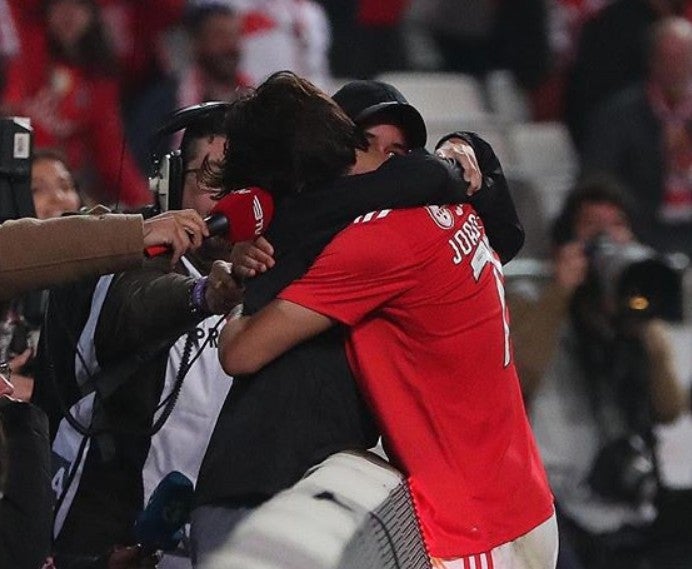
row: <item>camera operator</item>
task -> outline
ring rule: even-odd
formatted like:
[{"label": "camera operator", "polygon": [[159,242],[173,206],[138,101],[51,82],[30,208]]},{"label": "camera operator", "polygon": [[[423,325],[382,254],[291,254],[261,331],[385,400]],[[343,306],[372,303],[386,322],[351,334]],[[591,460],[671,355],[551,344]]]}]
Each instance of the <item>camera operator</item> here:
[{"label": "camera operator", "polygon": [[[674,421],[687,407],[687,398],[673,368],[671,348],[662,319],[655,313],[623,309],[621,299],[605,293],[619,286],[605,281],[599,270],[598,248],[604,240],[615,253],[638,247],[623,194],[607,179],[581,183],[569,196],[553,228],[554,274],[536,301],[510,295],[515,355],[533,426],[560,512],[562,551],[573,549],[583,566],[591,568],[615,568],[663,567],[659,562],[649,565],[661,543],[653,539],[658,483],[652,425]],[[604,263],[612,270],[617,264],[612,258]]]},{"label": "camera operator", "polygon": [[[179,471],[194,483],[211,428],[231,383],[218,362],[215,343],[226,313],[236,304],[230,298],[241,289],[230,274],[231,267],[221,262],[231,252],[228,240],[220,236],[206,240],[197,253],[184,255],[172,270],[166,256],[149,259],[139,268],[131,269],[103,279],[84,283],[84,287],[51,292],[51,305],[42,332],[42,343],[37,359],[37,384],[32,400],[49,418],[53,473],[51,486],[55,494],[53,554],[57,568],[97,566],[124,548],[136,545],[135,522],[160,481],[171,471]],[[180,149],[163,158],[176,163],[165,173],[161,169],[156,176],[167,177],[167,194],[157,194],[162,207],[194,209],[200,216],[208,216],[215,203],[216,189],[204,185],[201,174],[207,163],[222,158],[225,141],[223,122],[226,104],[209,107],[195,106],[179,110],[165,125],[185,129]],[[83,389],[85,372],[98,392],[94,397]],[[76,414],[81,427],[70,420],[65,410]],[[67,317],[79,313],[76,327]],[[83,367],[74,364],[80,353],[84,359]],[[142,558],[151,547],[141,548]]]}]

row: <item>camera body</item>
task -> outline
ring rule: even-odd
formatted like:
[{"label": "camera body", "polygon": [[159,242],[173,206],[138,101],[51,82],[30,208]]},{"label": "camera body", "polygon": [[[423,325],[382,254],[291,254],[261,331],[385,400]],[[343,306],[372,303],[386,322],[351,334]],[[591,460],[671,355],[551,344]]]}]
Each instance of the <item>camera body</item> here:
[{"label": "camera body", "polygon": [[681,321],[684,315],[683,290],[683,277],[688,261],[684,255],[667,256],[658,253],[649,247],[635,242],[623,244],[617,243],[605,234],[601,234],[591,241],[586,248],[592,273],[599,285],[605,301],[614,308],[619,316],[642,318],[659,318],[669,321]]},{"label": "camera body", "polygon": [[223,101],[209,101],[177,109],[168,116],[154,134],[150,142],[151,148],[152,169],[149,179],[150,188],[154,195],[156,203],[153,214],[171,210],[178,210],[182,208],[182,198],[184,185],[183,158],[179,149],[168,152],[161,152],[160,148],[170,135],[193,126],[198,122],[230,108],[231,103]]},{"label": "camera body", "polygon": [[655,460],[652,449],[640,435],[632,434],[627,436],[616,439],[603,447],[595,461],[588,480],[592,489],[603,498],[614,501],[627,503],[637,506],[653,502],[658,491],[659,485],[655,464]]},{"label": "camera body", "polygon": [[28,118],[18,117],[0,117],[0,223],[12,219],[18,219],[22,217],[34,217],[35,213],[31,190],[31,173],[33,138],[33,131]]},{"label": "camera body", "polygon": [[160,158],[154,158],[154,170],[149,179],[150,190],[153,192],[156,199],[157,209],[157,213],[172,210],[178,210],[182,208],[183,178],[183,168],[180,150],[176,150],[167,153]]}]

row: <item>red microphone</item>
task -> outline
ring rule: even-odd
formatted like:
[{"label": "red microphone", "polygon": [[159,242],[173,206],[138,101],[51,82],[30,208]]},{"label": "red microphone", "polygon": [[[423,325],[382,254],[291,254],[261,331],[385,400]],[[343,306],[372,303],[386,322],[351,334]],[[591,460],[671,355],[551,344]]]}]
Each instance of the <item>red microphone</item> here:
[{"label": "red microphone", "polygon": [[[251,240],[265,232],[271,222],[274,211],[274,205],[272,197],[267,191],[257,187],[248,188],[234,191],[221,198],[212,209],[209,216],[204,219],[211,236],[223,236],[231,243]],[[162,246],[154,246],[146,249],[145,253],[149,258],[169,252],[169,248]]]}]

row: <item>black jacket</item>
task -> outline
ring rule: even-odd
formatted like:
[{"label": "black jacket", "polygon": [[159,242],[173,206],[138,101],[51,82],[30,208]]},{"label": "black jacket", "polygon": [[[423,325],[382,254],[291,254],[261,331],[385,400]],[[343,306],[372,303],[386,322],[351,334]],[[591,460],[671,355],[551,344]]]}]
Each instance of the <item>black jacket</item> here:
[{"label": "black jacket", "polygon": [[45,414],[32,404],[0,399],[0,429],[4,430],[7,445],[6,449],[0,449],[0,461],[7,461],[3,468],[9,465],[7,481],[4,489],[4,496],[0,501],[0,568],[39,568],[50,552],[52,499],[48,434],[48,424]]}]

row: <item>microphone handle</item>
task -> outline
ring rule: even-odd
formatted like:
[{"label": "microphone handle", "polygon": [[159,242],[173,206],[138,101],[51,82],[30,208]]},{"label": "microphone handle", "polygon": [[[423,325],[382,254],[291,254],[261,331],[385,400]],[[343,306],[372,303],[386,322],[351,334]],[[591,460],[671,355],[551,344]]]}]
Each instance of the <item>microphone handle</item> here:
[{"label": "microphone handle", "polygon": [[[223,214],[213,214],[204,218],[204,219],[210,234],[209,236],[218,236],[228,232],[229,226],[229,221]],[[170,252],[170,247],[161,245],[145,248],[145,256],[150,258],[165,254]]]},{"label": "microphone handle", "polygon": [[227,217],[219,213],[210,215],[204,219],[205,222],[209,231],[210,236],[217,236],[227,234],[229,230],[230,223]]}]

